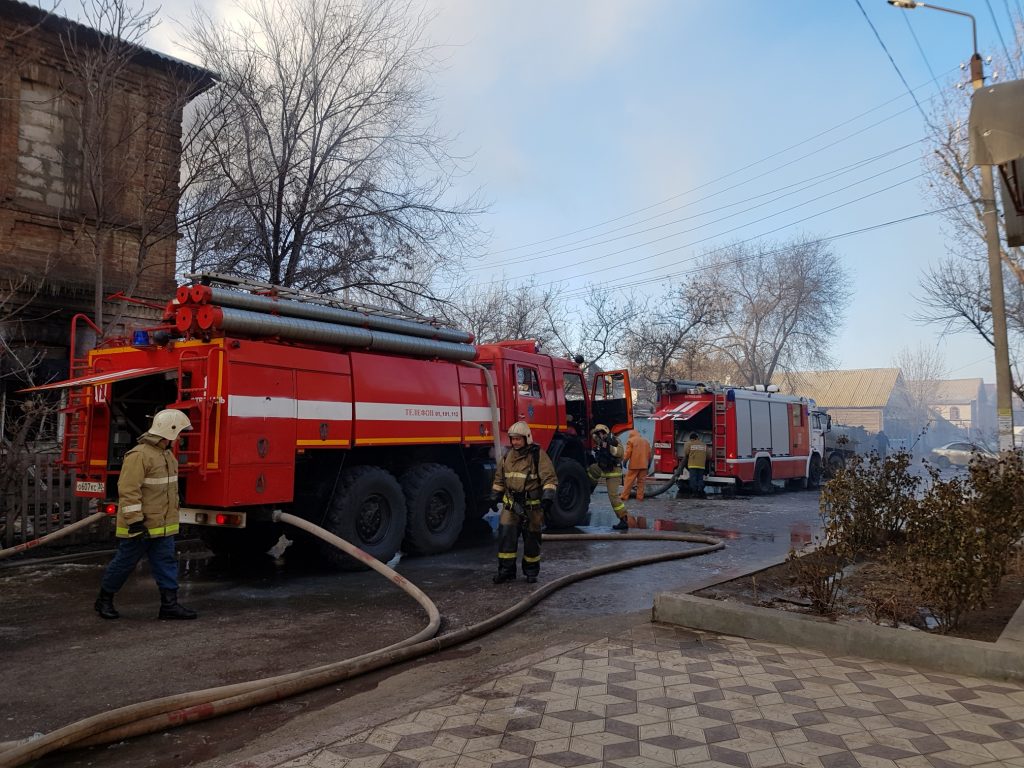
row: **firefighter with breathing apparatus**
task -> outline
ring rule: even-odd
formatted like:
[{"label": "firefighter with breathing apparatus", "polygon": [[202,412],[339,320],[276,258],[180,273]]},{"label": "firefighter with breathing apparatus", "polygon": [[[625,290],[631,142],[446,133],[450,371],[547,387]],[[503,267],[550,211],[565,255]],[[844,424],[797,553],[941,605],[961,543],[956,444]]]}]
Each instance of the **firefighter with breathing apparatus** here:
[{"label": "firefighter with breathing apparatus", "polygon": [[619,521],[612,526],[613,530],[628,530],[627,509],[619,494],[622,475],[622,461],[624,449],[620,442],[610,431],[608,427],[598,423],[593,429],[591,435],[595,462],[588,467],[588,474],[593,483],[598,483],[603,479],[606,484],[608,496],[612,509]]},{"label": "firefighter with breathing apparatus", "polygon": [[524,541],[522,567],[527,583],[535,583],[540,569],[541,532],[545,514],[552,507],[558,482],[554,467],[546,452],[533,442],[531,430],[526,422],[520,421],[513,424],[508,431],[511,446],[498,463],[493,481],[490,509],[495,512],[502,503],[499,526],[498,570],[492,581],[497,584],[515,579],[518,542],[520,530]]},{"label": "firefighter with breathing apparatus", "polygon": [[103,619],[116,619],[120,616],[113,603],[113,596],[125,583],[144,554],[148,557],[152,573],[160,592],[159,619],[196,619],[196,613],[177,603],[178,581],[178,565],[175,556],[175,536],[179,528],[178,463],[170,447],[191,424],[187,416],[179,410],[165,409],[156,414],[148,431],[139,438],[138,445],[126,453],[118,481],[119,500],[115,531],[119,543],[114,557],[105,571],[94,608]]}]

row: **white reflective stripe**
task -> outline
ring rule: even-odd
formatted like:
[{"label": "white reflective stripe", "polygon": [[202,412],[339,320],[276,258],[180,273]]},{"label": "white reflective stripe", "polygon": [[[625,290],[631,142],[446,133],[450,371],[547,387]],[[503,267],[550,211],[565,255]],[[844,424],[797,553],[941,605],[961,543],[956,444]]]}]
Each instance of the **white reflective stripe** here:
[{"label": "white reflective stripe", "polygon": [[352,420],[352,403],[348,402],[305,400],[297,400],[297,418],[323,421],[332,420]]},{"label": "white reflective stripe", "polygon": [[352,416],[352,403],[343,401],[298,400],[290,398],[259,396],[229,395],[228,400],[228,415],[232,417],[253,418],[293,418],[313,420],[350,420]]},{"label": "white reflective stripe", "polygon": [[144,485],[163,485],[173,483],[177,481],[178,475],[161,478],[146,478],[142,481]]},{"label": "white reflective stripe", "polygon": [[470,406],[462,408],[462,421],[491,421],[492,412],[489,407]]},{"label": "white reflective stripe", "polygon": [[356,402],[355,407],[356,417],[361,420],[372,421],[412,421],[435,422],[459,422],[463,420],[462,408],[458,405],[404,404],[399,404],[372,402]]},{"label": "white reflective stripe", "polygon": [[122,508],[122,511],[127,513],[130,512],[140,511],[142,508],[142,504],[135,504],[127,505]]}]

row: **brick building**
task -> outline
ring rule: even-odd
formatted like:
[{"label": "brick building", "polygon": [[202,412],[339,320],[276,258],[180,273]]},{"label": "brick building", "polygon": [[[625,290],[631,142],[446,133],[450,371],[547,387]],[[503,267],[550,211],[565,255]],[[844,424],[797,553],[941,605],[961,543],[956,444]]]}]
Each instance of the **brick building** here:
[{"label": "brick building", "polygon": [[[144,48],[131,46],[77,23],[14,0],[0,0],[0,275],[0,333],[4,337],[3,382],[16,390],[18,361],[37,360],[36,382],[67,375],[69,318],[80,311],[95,319],[97,300],[101,300],[104,332],[117,334],[126,328],[153,323],[159,311],[142,305],[102,300],[117,291],[138,299],[164,303],[174,285],[183,107],[214,82],[210,72]],[[121,315],[125,320],[116,328],[110,327]]]}]

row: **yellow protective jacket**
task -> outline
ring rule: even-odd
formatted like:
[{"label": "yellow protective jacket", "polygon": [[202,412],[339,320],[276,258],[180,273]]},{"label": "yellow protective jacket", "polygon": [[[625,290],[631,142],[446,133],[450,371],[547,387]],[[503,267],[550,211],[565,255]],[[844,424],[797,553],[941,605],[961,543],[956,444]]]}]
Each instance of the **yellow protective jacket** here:
[{"label": "yellow protective jacket", "polygon": [[119,503],[115,531],[117,537],[128,538],[142,534],[129,532],[129,526],[141,520],[144,524],[148,537],[174,536],[179,530],[178,463],[170,449],[160,447],[161,438],[146,433],[139,440],[139,444],[126,453],[118,482]]},{"label": "yellow protective jacket", "polygon": [[700,439],[690,440],[686,443],[683,457],[686,462],[687,469],[705,469],[707,460],[707,445]]},{"label": "yellow protective jacket", "polygon": [[[539,502],[545,490],[555,490],[557,486],[557,478],[553,464],[546,452],[534,443],[523,450],[509,449],[498,464],[492,485],[492,490],[506,495],[524,493],[527,500]],[[537,457],[535,462],[534,451]]]},{"label": "yellow protective jacket", "polygon": [[623,458],[624,462],[628,463],[630,468],[636,470],[644,470],[648,468],[651,460],[651,444],[642,436],[638,430],[632,430],[627,441]]}]

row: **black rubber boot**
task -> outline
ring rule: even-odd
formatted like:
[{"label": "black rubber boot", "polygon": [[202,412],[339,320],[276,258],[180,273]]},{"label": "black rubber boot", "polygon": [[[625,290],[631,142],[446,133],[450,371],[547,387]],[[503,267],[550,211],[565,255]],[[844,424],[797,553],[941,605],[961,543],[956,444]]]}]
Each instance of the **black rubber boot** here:
[{"label": "black rubber boot", "polygon": [[158,616],[159,619],[180,620],[189,620],[197,618],[197,613],[181,605],[177,601],[177,590],[170,590],[160,589],[161,604]]},{"label": "black rubber boot", "polygon": [[504,571],[499,569],[498,573],[494,576],[492,580],[494,584],[499,584],[515,580],[516,576],[515,572]]},{"label": "black rubber boot", "polygon": [[538,576],[534,574],[528,574],[525,578],[527,584],[533,584],[537,582]]},{"label": "black rubber boot", "polygon": [[119,619],[119,613],[114,606],[113,599],[115,593],[106,591],[101,589],[97,598],[94,604],[94,610],[104,619]]},{"label": "black rubber boot", "polygon": [[629,527],[628,522],[626,518],[621,518],[616,524],[612,526],[612,530],[621,531],[626,531]]}]

